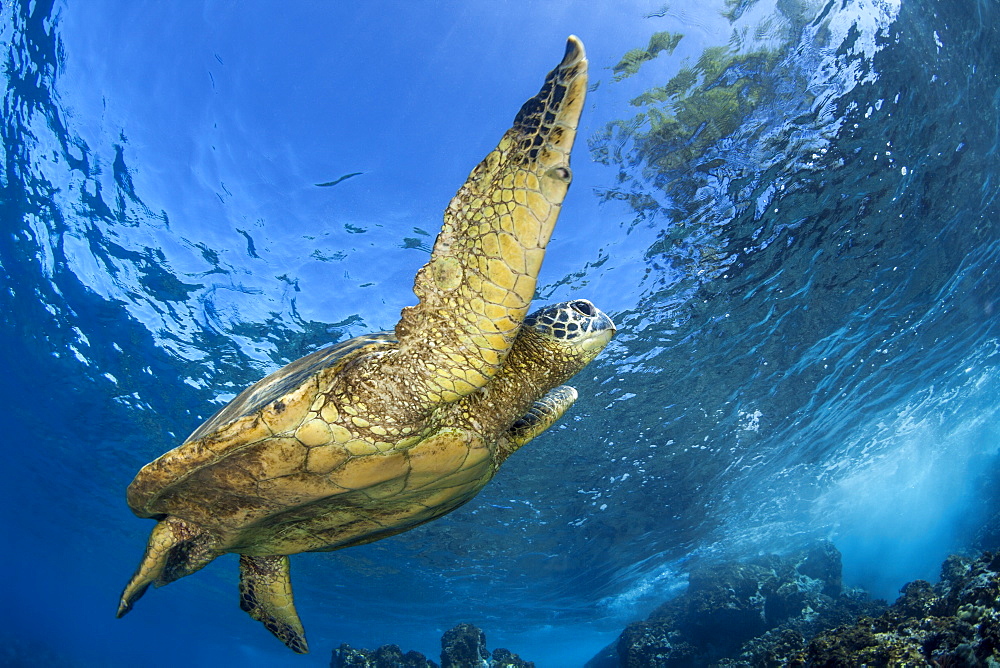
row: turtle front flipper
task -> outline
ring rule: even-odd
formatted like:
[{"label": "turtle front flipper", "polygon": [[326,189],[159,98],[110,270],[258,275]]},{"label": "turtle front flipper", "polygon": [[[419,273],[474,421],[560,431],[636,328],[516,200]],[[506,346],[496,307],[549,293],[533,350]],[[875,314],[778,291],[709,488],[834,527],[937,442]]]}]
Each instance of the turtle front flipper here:
[{"label": "turtle front flipper", "polygon": [[271,633],[296,653],[308,653],[308,648],[303,627],[294,605],[293,594],[290,581],[289,560],[287,556],[280,555],[268,556],[256,556],[240,555],[240,607],[254,619],[262,622]]},{"label": "turtle front flipper", "polygon": [[505,433],[507,446],[502,448],[505,457],[529,442],[554,424],[578,398],[578,394],[574,387],[563,385],[554,388],[534,403],[527,413],[517,420]]},{"label": "turtle front flipper", "polygon": [[211,539],[195,525],[173,516],[169,516],[157,523],[150,535],[144,555],[139,566],[122,593],[117,613],[119,619],[132,609],[133,605],[146,591],[150,584],[161,586],[199,570],[219,554],[210,548]]},{"label": "turtle front flipper", "polygon": [[581,41],[570,36],[563,60],[547,77],[539,93],[524,104],[497,147],[475,169],[445,210],[443,228],[436,240],[430,261],[417,274],[414,290],[421,303],[404,309],[395,330],[400,348],[384,361],[383,374],[397,376],[396,386],[422,407],[454,401],[484,386],[500,368],[518,332],[533,296],[542,259],[572,177],[568,162],[587,88],[587,62]]}]

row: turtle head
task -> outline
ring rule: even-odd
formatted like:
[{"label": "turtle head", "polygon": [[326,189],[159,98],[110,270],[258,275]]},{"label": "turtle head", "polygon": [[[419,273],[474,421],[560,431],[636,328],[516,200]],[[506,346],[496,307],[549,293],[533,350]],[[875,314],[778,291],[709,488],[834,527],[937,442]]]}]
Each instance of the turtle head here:
[{"label": "turtle head", "polygon": [[544,307],[528,315],[524,320],[521,335],[531,339],[533,348],[544,350],[549,361],[568,378],[580,370],[595,358],[611,339],[616,330],[612,319],[586,299],[577,299]]}]

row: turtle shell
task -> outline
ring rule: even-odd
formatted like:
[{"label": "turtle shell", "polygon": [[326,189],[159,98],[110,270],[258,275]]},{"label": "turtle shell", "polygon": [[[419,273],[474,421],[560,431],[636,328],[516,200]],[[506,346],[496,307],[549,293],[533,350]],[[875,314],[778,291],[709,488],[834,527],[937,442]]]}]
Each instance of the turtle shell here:
[{"label": "turtle shell", "polygon": [[493,474],[492,450],[482,437],[460,428],[440,427],[384,443],[336,437],[343,414],[327,394],[337,375],[359,358],[394,349],[397,343],[391,332],[360,337],[313,353],[283,368],[247,389],[195,431],[186,442],[142,468],[128,489],[128,501],[136,515],[158,518],[178,516],[213,532],[223,549],[256,556],[334,549],[364,543],[397,533],[451,511],[471,499]]},{"label": "turtle shell", "polygon": [[[165,453],[142,468],[128,488],[128,503],[137,515],[153,518],[168,512],[159,501],[180,485],[188,488],[201,470],[244,452],[249,447],[268,440],[277,460],[288,447],[271,437],[306,414],[318,387],[318,375],[332,376],[353,360],[361,356],[394,348],[398,342],[391,332],[380,332],[353,338],[311,353],[274,372],[246,389],[201,425],[179,446]],[[233,489],[241,488],[233,473]],[[262,468],[268,468],[269,461],[260,462]],[[287,461],[285,467],[294,465],[294,461]]]},{"label": "turtle shell", "polygon": [[393,332],[386,331],[356,337],[335,345],[318,350],[297,360],[274,372],[243,391],[199,427],[186,439],[185,444],[205,437],[224,428],[231,423],[241,418],[251,416],[266,405],[278,401],[292,393],[320,371],[332,367],[355,357],[352,353],[371,346],[367,353],[394,347],[398,342]]}]

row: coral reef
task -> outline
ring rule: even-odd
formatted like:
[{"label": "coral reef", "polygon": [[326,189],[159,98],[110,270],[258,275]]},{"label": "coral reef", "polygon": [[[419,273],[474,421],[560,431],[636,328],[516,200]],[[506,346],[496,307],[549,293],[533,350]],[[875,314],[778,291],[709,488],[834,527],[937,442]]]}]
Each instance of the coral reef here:
[{"label": "coral reef", "polygon": [[471,668],[490,668],[489,660],[490,655],[486,647],[485,632],[471,624],[461,624],[446,632],[441,638],[442,648],[441,660],[443,668],[463,668],[467,666]]},{"label": "coral reef", "polygon": [[[485,632],[471,624],[460,624],[442,635],[441,668],[534,668],[534,663],[522,660],[519,656],[506,649],[499,648],[490,653],[486,645]],[[418,652],[411,651],[404,654],[397,645],[384,645],[376,650],[356,649],[345,643],[333,651],[330,668],[439,668],[438,664]]]},{"label": "coral reef", "polygon": [[330,668],[438,668],[437,664],[418,652],[411,651],[404,654],[397,645],[383,645],[376,650],[356,649],[345,643],[338,648],[334,649],[331,661]]},{"label": "coral reef", "polygon": [[587,663],[588,668],[637,668],[651,666],[666,668],[685,666],[777,666],[798,659],[808,639],[825,629],[853,622],[861,616],[880,614],[886,607],[884,602],[871,600],[861,590],[844,590],[841,580],[841,555],[831,543],[824,543],[785,557],[769,555],[745,563],[701,566],[691,570],[688,591],[658,607],[646,621],[629,624],[616,643]]},{"label": "coral reef", "polygon": [[950,556],[942,566],[940,581],[934,585],[920,579],[906,585],[893,605],[871,600],[859,590],[842,590],[839,552],[830,544],[823,545],[783,558],[771,556],[739,564],[709,566],[692,570],[688,592],[660,606],[646,621],[630,624],[615,642],[587,663],[587,668],[709,666],[731,668],[851,668],[859,666],[894,668],[957,666],[1000,666],[1000,552],[984,552],[977,558]]},{"label": "coral reef", "polygon": [[818,634],[792,665],[803,666],[1000,666],[1000,553],[985,552],[975,559],[957,556],[950,557],[943,563],[940,580],[935,586],[919,579],[906,585],[897,601],[883,614],[876,618],[863,617],[854,624]]},{"label": "coral reef", "polygon": [[[711,666],[721,668],[818,668],[883,667],[1000,666],[1000,552],[984,552],[977,558],[950,556],[942,565],[940,581],[934,585],[920,579],[906,585],[893,605],[871,600],[863,591],[842,588],[840,554],[832,544],[824,543],[784,557],[770,555],[742,563],[704,566],[691,569],[688,591],[658,607],[645,621],[629,624],[616,641],[587,663],[587,668],[663,668]],[[441,668],[535,668],[533,664],[502,648],[489,653],[484,632],[471,624],[461,624],[442,635]],[[375,650],[354,649],[345,644],[333,651],[332,668],[440,668],[417,651],[404,654],[397,645],[387,645]]]},{"label": "coral reef", "polygon": [[[907,584],[894,604],[872,600],[860,590],[844,589],[841,580],[841,555],[832,544],[824,543],[784,557],[770,555],[742,563],[696,567],[691,570],[688,591],[658,607],[645,621],[629,624],[616,641],[587,663],[587,668],[664,668],[708,666],[720,668],[805,668],[985,666],[1000,666],[1000,552],[984,552],[977,558],[950,556],[942,566],[940,581],[935,586],[921,579]],[[484,632],[471,624],[461,624],[442,635],[441,668],[535,668],[533,664],[502,648],[489,653]],[[404,654],[397,645],[387,645],[375,650],[354,649],[345,644],[333,651],[332,668],[440,668],[417,651]]]}]

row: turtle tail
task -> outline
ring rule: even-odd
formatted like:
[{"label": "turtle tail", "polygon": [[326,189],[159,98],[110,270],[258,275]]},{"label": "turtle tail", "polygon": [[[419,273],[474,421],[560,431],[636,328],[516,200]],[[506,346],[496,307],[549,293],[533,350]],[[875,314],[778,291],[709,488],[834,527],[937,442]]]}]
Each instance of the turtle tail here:
[{"label": "turtle tail", "polygon": [[159,587],[199,570],[220,554],[211,548],[213,540],[196,525],[176,517],[168,516],[157,524],[151,532],[143,558],[121,595],[117,615],[119,619],[132,609],[133,605],[146,591],[150,584]]},{"label": "turtle tail", "polygon": [[295,608],[290,580],[289,559],[285,555],[262,556],[240,555],[240,605],[252,618],[262,622],[269,631],[296,653],[307,653],[308,649],[303,627]]}]

